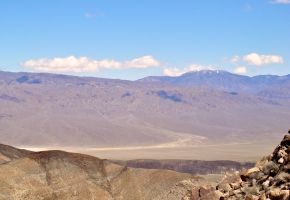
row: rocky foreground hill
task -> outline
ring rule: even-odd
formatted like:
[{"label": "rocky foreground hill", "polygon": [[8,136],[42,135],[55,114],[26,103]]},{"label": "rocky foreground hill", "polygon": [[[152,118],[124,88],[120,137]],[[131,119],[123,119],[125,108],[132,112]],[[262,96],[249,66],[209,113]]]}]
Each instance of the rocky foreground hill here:
[{"label": "rocky foreground hill", "polygon": [[198,185],[205,181],[201,179],[188,174],[165,170],[150,170],[129,168],[115,164],[109,161],[90,156],[60,151],[29,152],[4,145],[0,145],[0,185],[0,200],[77,200],[134,200],[143,199],[170,200],[180,199],[190,191],[191,185],[196,184]]},{"label": "rocky foreground hill", "polygon": [[290,135],[286,135],[271,155],[267,156],[257,163],[255,167],[241,172],[226,176],[219,184],[215,185],[193,175],[166,170],[146,169],[137,169],[119,165],[112,162],[87,155],[57,151],[32,152],[15,148],[5,145],[0,145],[0,180],[0,200],[37,200],[41,199],[50,200],[136,200],[215,200],[224,199],[235,200],[239,199],[256,200],[265,200],[269,199],[288,200],[290,188]]},{"label": "rocky foreground hill", "polygon": [[218,185],[218,190],[224,194],[222,195],[228,199],[246,199],[259,200],[273,199],[290,200],[290,139],[290,135],[286,135],[279,145],[276,148],[272,154],[264,158],[257,163],[255,167],[241,173],[237,180],[229,184],[225,183]]},{"label": "rocky foreground hill", "polygon": [[271,155],[264,157],[261,161],[257,162],[255,167],[229,176],[226,176],[222,182],[215,187],[208,185],[204,185],[200,187],[194,187],[189,195],[182,198],[185,200],[214,200],[218,199],[237,200],[289,200],[290,198],[290,135],[286,135]]}]

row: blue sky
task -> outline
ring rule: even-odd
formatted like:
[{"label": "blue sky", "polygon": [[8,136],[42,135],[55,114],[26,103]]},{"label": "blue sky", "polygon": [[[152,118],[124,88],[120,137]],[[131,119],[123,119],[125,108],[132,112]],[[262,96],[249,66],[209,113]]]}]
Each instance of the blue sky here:
[{"label": "blue sky", "polygon": [[1,0],[0,5],[0,50],[0,70],[9,71],[28,71],[61,73],[78,75],[128,79],[136,79],[150,75],[170,75],[174,76],[189,71],[208,69],[221,69],[237,73],[249,75],[266,74],[290,74],[290,0],[278,0],[274,2],[267,0],[156,0],[27,0]]}]

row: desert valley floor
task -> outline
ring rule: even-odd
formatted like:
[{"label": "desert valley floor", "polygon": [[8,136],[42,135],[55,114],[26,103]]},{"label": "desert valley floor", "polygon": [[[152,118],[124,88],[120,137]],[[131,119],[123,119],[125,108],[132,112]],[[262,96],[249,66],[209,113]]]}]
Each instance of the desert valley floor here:
[{"label": "desert valley floor", "polygon": [[[77,152],[108,159],[119,160],[147,159],[174,159],[197,160],[224,160],[247,161],[256,161],[260,158],[268,154],[272,151],[276,144],[268,143],[248,142],[250,143],[236,144],[238,143],[228,144],[204,145],[167,147],[161,145],[159,146],[128,147],[96,148],[84,148],[62,147],[33,147],[21,146],[20,148],[28,149],[35,151],[48,150],[59,149],[72,152]],[[274,143],[280,140],[278,139],[272,143]]]}]

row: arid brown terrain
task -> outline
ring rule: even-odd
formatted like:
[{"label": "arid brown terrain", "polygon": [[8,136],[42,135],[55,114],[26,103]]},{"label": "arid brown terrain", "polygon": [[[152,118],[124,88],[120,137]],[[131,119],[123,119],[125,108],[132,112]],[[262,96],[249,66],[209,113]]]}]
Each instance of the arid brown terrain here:
[{"label": "arid brown terrain", "polygon": [[30,199],[34,200],[43,199],[50,200],[57,199],[62,200],[79,199],[124,200],[209,200],[227,199],[236,200],[240,199],[255,200],[265,200],[269,199],[288,200],[290,189],[290,170],[289,166],[290,154],[290,135],[286,135],[274,152],[257,163],[255,167],[238,173],[227,174],[219,184],[215,184],[189,174],[176,172],[168,170],[144,169],[140,169],[132,168],[115,164],[109,161],[86,155],[59,151],[32,152],[15,148],[5,145],[0,145],[0,193],[0,200],[17,200]]},{"label": "arid brown terrain", "polygon": [[29,152],[4,145],[0,145],[0,156],[2,164],[0,166],[0,200],[32,200],[47,199],[45,200],[59,199],[72,200],[70,199],[83,200],[91,199],[100,200],[122,199],[126,200],[147,199],[173,199],[180,198],[188,192],[186,188],[188,183],[192,184],[199,183],[201,179],[188,174],[165,170],[150,170],[129,168],[115,164],[106,160],[99,159],[91,156],[60,151],[33,152]]}]

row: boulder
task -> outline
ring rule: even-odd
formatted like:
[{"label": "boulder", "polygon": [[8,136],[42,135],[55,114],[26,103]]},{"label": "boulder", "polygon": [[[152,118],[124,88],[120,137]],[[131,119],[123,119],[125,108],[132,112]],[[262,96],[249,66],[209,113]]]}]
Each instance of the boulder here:
[{"label": "boulder", "polygon": [[289,200],[289,193],[290,191],[289,190],[285,190],[273,189],[275,190],[271,190],[269,193],[269,196],[271,200]]},{"label": "boulder", "polygon": [[255,173],[261,172],[259,171],[261,170],[257,167],[255,167],[250,169],[249,169],[242,173],[241,174],[241,178],[244,182],[245,181],[250,178],[250,176],[254,174]]}]

